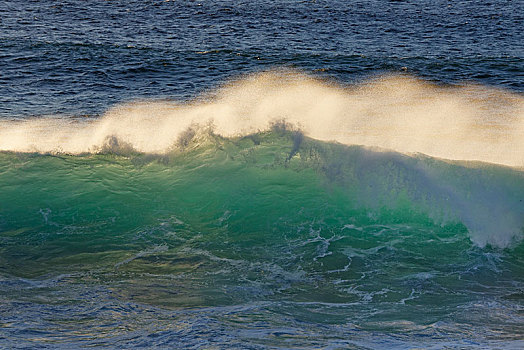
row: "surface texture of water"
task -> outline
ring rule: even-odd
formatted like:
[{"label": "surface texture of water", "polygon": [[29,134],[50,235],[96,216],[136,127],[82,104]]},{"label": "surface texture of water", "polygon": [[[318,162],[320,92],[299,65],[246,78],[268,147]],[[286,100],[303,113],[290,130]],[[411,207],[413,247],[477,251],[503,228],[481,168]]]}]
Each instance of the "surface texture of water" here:
[{"label": "surface texture of water", "polygon": [[391,72],[407,72],[439,82],[452,83],[471,81],[522,91],[524,87],[523,68],[524,53],[522,28],[524,8],[522,1],[388,1],[384,0],[362,1],[41,1],[16,1],[4,1],[0,14],[0,116],[5,117],[63,114],[99,114],[115,103],[142,98],[165,98],[190,99],[226,80],[245,73],[283,66],[298,68],[306,72],[334,78],[344,83],[359,81],[373,75]]}]

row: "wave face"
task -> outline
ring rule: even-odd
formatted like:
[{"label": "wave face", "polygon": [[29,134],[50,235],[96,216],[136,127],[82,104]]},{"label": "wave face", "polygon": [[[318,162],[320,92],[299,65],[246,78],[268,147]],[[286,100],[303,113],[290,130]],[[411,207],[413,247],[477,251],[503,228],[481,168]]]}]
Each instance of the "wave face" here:
[{"label": "wave face", "polygon": [[5,151],[77,154],[100,151],[108,147],[108,141],[116,139],[139,152],[152,153],[168,153],[187,129],[192,126],[212,125],[216,134],[225,137],[236,137],[266,130],[277,120],[282,120],[300,127],[306,135],[319,140],[334,141],[348,145],[362,145],[385,148],[404,153],[422,153],[436,157],[458,160],[475,160],[524,168],[524,101],[519,94],[475,85],[449,88],[439,87],[404,76],[386,76],[357,86],[345,87],[322,81],[290,71],[259,73],[234,82],[192,103],[180,104],[173,102],[138,102],[113,108],[100,119],[50,117],[28,120],[0,120],[0,149]]}]

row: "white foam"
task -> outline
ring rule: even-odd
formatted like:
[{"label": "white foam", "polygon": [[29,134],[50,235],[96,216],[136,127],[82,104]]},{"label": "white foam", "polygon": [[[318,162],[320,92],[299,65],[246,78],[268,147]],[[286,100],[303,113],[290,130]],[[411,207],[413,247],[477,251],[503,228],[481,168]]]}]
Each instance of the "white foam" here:
[{"label": "white foam", "polygon": [[401,76],[387,76],[357,86],[345,87],[325,82],[294,72],[278,71],[257,74],[229,84],[216,91],[213,98],[189,104],[180,104],[173,102],[137,102],[112,108],[101,118],[81,122],[66,118],[44,118],[21,121],[0,121],[0,150],[27,152],[62,152],[74,154],[99,151],[111,136],[141,152],[158,153],[168,152],[179,137],[190,126],[212,123],[217,134],[230,137],[266,130],[273,121],[282,119],[299,126],[308,136],[318,139],[343,143],[382,147],[405,153],[418,152],[449,159],[476,160],[519,167],[524,167],[524,100],[520,94],[480,86],[438,87],[412,78]]}]

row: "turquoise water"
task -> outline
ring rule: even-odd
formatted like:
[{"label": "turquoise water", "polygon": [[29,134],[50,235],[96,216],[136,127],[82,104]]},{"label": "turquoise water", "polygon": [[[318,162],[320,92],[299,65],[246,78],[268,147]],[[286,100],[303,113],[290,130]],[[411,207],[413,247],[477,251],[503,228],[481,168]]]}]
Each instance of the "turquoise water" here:
[{"label": "turquoise water", "polygon": [[[258,348],[263,347],[348,347],[361,348],[390,347],[488,347],[519,348],[522,344],[524,253],[522,230],[513,231],[508,222],[523,218],[524,176],[520,170],[482,163],[451,162],[425,156],[408,156],[361,147],[316,141],[280,124],[269,131],[236,138],[223,138],[206,131],[194,133],[165,156],[137,153],[124,147],[109,153],[69,156],[3,152],[0,156],[1,204],[0,209],[2,342],[9,347],[31,344],[41,346],[173,346]],[[471,223],[485,221],[500,230],[488,235]],[[495,209],[506,208],[502,216]]]}]

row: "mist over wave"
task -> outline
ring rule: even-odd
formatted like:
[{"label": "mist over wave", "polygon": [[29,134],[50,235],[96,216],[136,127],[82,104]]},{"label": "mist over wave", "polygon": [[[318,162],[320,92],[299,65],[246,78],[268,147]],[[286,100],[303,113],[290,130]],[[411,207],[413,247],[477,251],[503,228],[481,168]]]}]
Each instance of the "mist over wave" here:
[{"label": "mist over wave", "polygon": [[407,76],[385,76],[352,86],[343,86],[292,71],[272,71],[250,75],[229,83],[217,90],[188,103],[149,101],[136,102],[112,107],[100,118],[84,118],[47,117],[28,120],[0,120],[0,150],[6,151],[77,154],[102,151],[114,142],[126,145],[138,152],[151,153],[165,153],[170,151],[190,128],[210,126],[215,134],[226,137],[239,136],[267,130],[274,121],[283,120],[300,128],[306,135],[319,140],[384,148],[404,153],[422,153],[436,157],[458,160],[475,160],[517,167],[524,167],[524,99],[519,94],[483,86],[473,85],[441,87]]}]

